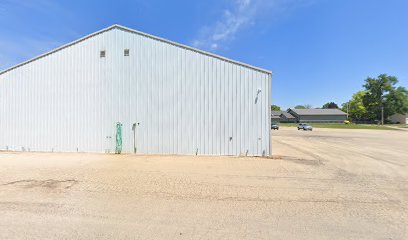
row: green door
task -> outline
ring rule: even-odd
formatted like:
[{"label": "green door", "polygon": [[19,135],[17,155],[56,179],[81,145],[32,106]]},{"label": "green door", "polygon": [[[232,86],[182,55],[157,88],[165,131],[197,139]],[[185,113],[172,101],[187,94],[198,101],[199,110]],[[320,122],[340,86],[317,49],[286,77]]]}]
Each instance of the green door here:
[{"label": "green door", "polygon": [[121,154],[122,150],[122,124],[119,122],[117,122],[116,125],[116,142],[115,153],[117,154]]}]

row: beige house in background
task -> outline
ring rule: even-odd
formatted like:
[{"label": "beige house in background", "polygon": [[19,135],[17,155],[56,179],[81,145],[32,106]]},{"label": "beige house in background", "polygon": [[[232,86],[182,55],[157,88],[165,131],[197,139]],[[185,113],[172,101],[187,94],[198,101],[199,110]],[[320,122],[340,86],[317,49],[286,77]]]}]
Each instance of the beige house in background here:
[{"label": "beige house in background", "polygon": [[393,123],[408,124],[408,113],[404,114],[395,114],[390,117],[390,121]]}]

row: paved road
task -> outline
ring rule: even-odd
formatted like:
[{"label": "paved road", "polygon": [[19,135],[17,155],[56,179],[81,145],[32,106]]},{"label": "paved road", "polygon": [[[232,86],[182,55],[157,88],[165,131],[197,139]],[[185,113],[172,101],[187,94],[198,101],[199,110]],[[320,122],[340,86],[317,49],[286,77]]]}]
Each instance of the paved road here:
[{"label": "paved road", "polygon": [[408,239],[408,133],[400,131],[346,130],[324,129],[306,132],[288,128],[273,132],[274,159],[229,157],[113,156],[90,154],[0,153],[0,239],[402,239]]}]

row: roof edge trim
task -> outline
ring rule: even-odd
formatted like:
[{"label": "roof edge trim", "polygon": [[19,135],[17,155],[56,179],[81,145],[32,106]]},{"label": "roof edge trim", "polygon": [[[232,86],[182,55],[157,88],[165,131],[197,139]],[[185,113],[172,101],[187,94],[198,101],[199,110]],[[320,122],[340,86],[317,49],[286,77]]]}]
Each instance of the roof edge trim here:
[{"label": "roof edge trim", "polygon": [[92,37],[107,31],[111,30],[116,26],[114,25],[109,27],[108,27],[98,31],[85,36],[81,38],[63,45],[59,47],[42,54],[30,59],[23,62],[10,67],[4,70],[0,71],[0,75],[27,64],[42,58],[59,51],[76,44]]},{"label": "roof edge trim", "polygon": [[166,39],[149,34],[136,30],[123,26],[116,24],[111,27],[113,27],[127,31],[141,35],[149,38],[163,42],[183,48],[206,55],[217,58],[221,60],[222,60],[236,64],[246,67],[251,68],[258,71],[264,72],[269,74],[273,74],[272,73],[271,71],[248,64],[238,61],[230,59],[225,57],[196,48],[186,45],[182,44]]},{"label": "roof edge trim", "polygon": [[192,47],[159,37],[139,31],[126,27],[116,24],[113,25],[98,31],[85,36],[81,38],[71,42],[63,45],[57,48],[35,57],[10,67],[4,70],[0,71],[0,75],[13,70],[27,64],[47,56],[66,48],[88,39],[92,37],[100,34],[114,29],[118,29],[129,32],[134,33],[146,37],[159,41],[199,53],[225,61],[245,67],[249,68],[269,74],[272,74],[272,71],[253,66],[239,61],[234,60],[215,54],[202,50]]}]

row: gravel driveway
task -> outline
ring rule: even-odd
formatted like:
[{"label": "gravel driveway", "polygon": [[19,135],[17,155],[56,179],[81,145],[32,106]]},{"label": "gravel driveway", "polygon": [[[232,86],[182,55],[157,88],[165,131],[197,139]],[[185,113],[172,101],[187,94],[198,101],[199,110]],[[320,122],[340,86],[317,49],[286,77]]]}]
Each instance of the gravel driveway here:
[{"label": "gravel driveway", "polygon": [[394,131],[317,129],[312,132],[298,131],[294,128],[283,128],[273,132],[273,158],[162,156],[106,155],[100,154],[16,153],[0,153],[0,239],[314,239],[408,239],[408,131]]}]

